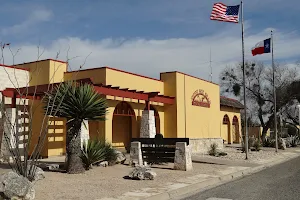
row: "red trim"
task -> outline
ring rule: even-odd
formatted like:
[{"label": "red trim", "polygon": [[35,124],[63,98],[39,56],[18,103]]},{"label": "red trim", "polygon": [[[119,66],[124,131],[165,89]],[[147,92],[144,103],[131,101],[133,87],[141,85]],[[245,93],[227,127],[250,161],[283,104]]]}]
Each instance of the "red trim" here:
[{"label": "red trim", "polygon": [[175,71],[172,71],[168,72],[161,72],[160,74],[160,78],[161,80],[161,76],[162,74],[171,73],[177,73],[185,75],[199,80],[207,82],[212,84],[220,86],[219,85],[219,84],[214,83],[200,78],[198,77],[193,76],[188,74],[182,73],[184,72]]},{"label": "red trim", "polygon": [[124,71],[119,69],[113,68],[106,66],[103,67],[93,68],[92,68],[81,70],[74,71],[64,72],[67,73],[79,72],[92,70],[103,69],[108,69],[120,72],[125,73],[136,76],[144,78],[153,80],[161,82],[164,82],[158,79],[153,78],[141,75],[130,72]]},{"label": "red trim", "polygon": [[240,103],[238,100],[231,98],[226,97],[224,96],[220,96],[220,98],[222,98],[226,99]]},{"label": "red trim", "polygon": [[174,97],[166,97],[156,96],[149,99],[151,101],[158,102],[166,104],[170,104],[170,105],[174,104],[175,100]]},{"label": "red trim", "polygon": [[0,66],[8,68],[17,69],[26,71],[30,71],[31,70],[19,67],[12,66],[1,64],[0,65]]},{"label": "red trim", "polygon": [[60,62],[61,63],[67,64],[68,62],[63,61],[59,60],[51,59],[42,59],[44,60],[39,60],[28,62],[21,63],[19,64],[14,64],[16,65],[20,65],[33,63],[37,62],[48,61]]},{"label": "red trim", "polygon": [[[154,92],[146,93],[142,91],[132,91],[125,89],[119,89],[119,87],[113,87],[101,84],[95,84],[94,87],[95,91],[103,95],[107,95],[120,97],[141,100],[150,101],[168,104],[174,104],[175,100],[175,97],[164,96],[162,95],[158,95],[158,92]],[[46,91],[51,90],[57,85],[61,83],[57,83],[53,84],[47,85],[49,84],[34,86],[33,86],[21,88],[18,89],[20,93],[29,96],[43,96]],[[15,98],[18,93],[15,88],[7,88],[2,92],[4,96],[9,97]],[[93,84],[90,79],[80,79],[82,80],[77,80],[77,82],[82,82],[86,83]]]}]

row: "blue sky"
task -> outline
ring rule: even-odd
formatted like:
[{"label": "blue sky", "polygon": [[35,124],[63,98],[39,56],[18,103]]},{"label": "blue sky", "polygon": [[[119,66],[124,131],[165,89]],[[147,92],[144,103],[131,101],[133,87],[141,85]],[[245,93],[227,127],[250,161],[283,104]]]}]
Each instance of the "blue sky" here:
[{"label": "blue sky", "polygon": [[[209,49],[212,48],[213,68],[213,80],[218,83],[218,74],[224,67],[241,61],[241,55],[240,25],[236,24],[219,22],[208,20],[213,4],[217,1],[181,0],[113,0],[108,1],[102,0],[95,1],[89,0],[33,0],[29,1],[13,0],[9,1],[1,0],[1,25],[0,29],[1,41],[11,43],[11,48],[15,51],[21,49],[13,61],[18,63],[37,59],[37,45],[44,51],[42,58],[54,58],[59,51],[59,59],[66,60],[67,49],[70,48],[68,55],[76,58],[71,60],[72,68],[76,69],[90,53],[84,68],[104,66],[109,66],[158,78],[161,71],[171,71],[176,70],[195,75],[205,79],[209,79]],[[300,15],[296,0],[283,1],[279,0],[253,0],[245,2],[244,6],[246,55],[247,60],[253,60],[250,54],[251,47],[268,36],[271,29],[275,29],[275,57],[278,62],[292,65],[299,59],[300,46],[299,25]],[[270,55],[256,56],[254,60],[262,60],[268,62]],[[232,6],[240,3],[240,1],[228,0],[222,2]],[[12,59],[9,52],[5,52],[7,64],[12,64]]]}]

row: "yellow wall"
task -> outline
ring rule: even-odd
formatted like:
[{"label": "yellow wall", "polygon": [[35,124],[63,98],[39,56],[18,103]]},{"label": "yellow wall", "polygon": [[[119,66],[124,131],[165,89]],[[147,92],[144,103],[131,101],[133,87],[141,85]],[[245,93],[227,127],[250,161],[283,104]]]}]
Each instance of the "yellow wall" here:
[{"label": "yellow wall", "polygon": [[[119,147],[123,147],[126,145],[121,142],[113,142],[113,138],[116,141],[121,141],[126,137],[116,133],[117,134],[113,137],[112,132],[113,122],[114,118],[113,114],[114,110],[118,103],[120,103],[123,99],[121,98],[117,100],[113,100],[109,99],[107,100],[108,108],[108,113],[106,116],[107,121],[101,122],[89,122],[89,126],[90,136],[92,138],[96,138],[98,134],[99,134],[108,141],[112,142],[113,146]],[[140,122],[142,114],[142,112],[145,108],[145,104],[143,103],[137,103],[128,101],[125,101],[130,105],[134,112],[135,116],[131,117],[131,132],[128,132],[127,135],[129,139],[139,137],[140,129]],[[154,108],[158,111],[160,120],[160,128],[163,135],[164,125],[164,115],[163,106],[153,105]],[[116,120],[118,123],[114,125],[118,125],[117,132],[121,132],[125,134],[126,133],[122,130],[122,126],[124,130],[123,124],[121,123],[127,119],[122,120],[118,116]]]},{"label": "yellow wall", "polygon": [[[164,135],[164,137],[171,138],[177,137],[177,107],[176,109],[178,98],[176,97],[175,102],[176,100],[176,103],[172,105],[165,105],[164,108],[164,129],[161,128],[161,131]],[[162,73],[161,76],[161,80],[164,81],[164,89],[165,95],[175,97],[176,95],[176,73]]]},{"label": "yellow wall", "polygon": [[120,86],[120,88],[124,88],[135,89],[139,91],[152,92],[160,92],[160,94],[164,94],[164,83],[161,81],[149,78],[147,78],[137,75],[106,67],[90,69],[80,71],[70,72],[65,73],[65,80],[73,80],[78,79],[91,78],[93,82],[97,84],[102,83],[108,85],[116,86]]},{"label": "yellow wall", "polygon": [[[160,120],[160,131],[166,138],[170,137],[207,138],[222,138],[228,141],[228,136],[227,132],[229,131],[232,139],[232,118],[237,115],[240,125],[240,114],[239,110],[226,107],[220,107],[220,90],[218,85],[178,72],[161,73],[161,81],[137,75],[106,67],[75,72],[66,72],[67,68],[67,64],[50,60],[46,60],[33,63],[24,64],[19,67],[30,69],[30,75],[32,79],[30,85],[58,82],[65,80],[69,80],[89,78],[96,84],[102,83],[108,85],[117,86],[145,92],[158,92],[167,96],[171,96],[175,97],[175,104],[171,105],[167,105],[151,102],[154,108],[158,111]],[[108,142],[124,140],[126,131],[122,130],[122,122],[117,123],[119,135],[113,137],[112,133],[113,125],[113,113],[115,108],[119,102],[124,101],[128,103],[132,108],[135,114],[131,119],[131,130],[128,134],[129,138],[134,137],[139,137],[141,116],[145,106],[145,101],[131,99],[118,97],[106,96],[108,105],[108,112],[106,116],[106,121],[89,122],[90,138],[105,138]],[[66,124],[65,120],[57,118],[51,119],[55,124],[50,125],[49,130],[43,152],[43,156],[59,155],[65,153],[65,146]],[[201,107],[192,105],[192,96],[196,90],[203,90],[208,96],[211,102],[210,107]],[[34,106],[37,111],[34,115],[34,122],[33,126],[34,134],[32,141],[36,143],[43,117],[43,109],[35,102]],[[229,117],[230,121],[230,127],[222,124],[223,118],[226,113]],[[126,146],[121,142],[116,142],[115,146]],[[241,124],[238,131],[241,132]]]},{"label": "yellow wall", "polygon": [[[170,108],[166,108],[165,116],[166,120],[165,123],[165,127],[172,127],[176,126],[176,128],[171,128],[173,133],[176,133],[175,137],[204,138],[215,138],[220,137],[220,124],[215,124],[215,117],[219,115],[220,107],[220,95],[219,86],[197,78],[177,72],[171,72],[167,73],[162,73],[161,78],[166,82],[165,91],[166,95],[176,96],[176,106],[170,106]],[[210,108],[196,106],[192,105],[192,100],[191,98],[194,92],[199,89],[204,90],[205,93],[207,93],[211,102]],[[174,137],[175,136],[170,133],[169,136]]]},{"label": "yellow wall", "polygon": [[76,80],[80,79],[91,78],[94,83],[97,84],[101,84],[99,83],[105,84],[106,76],[106,72],[105,68],[94,68],[96,69],[92,69],[77,71],[64,73],[64,76],[65,80]]},{"label": "yellow wall", "polygon": [[[30,100],[29,102],[29,106],[32,106],[32,109],[29,109],[33,112],[31,114],[32,118],[31,119],[33,123],[32,124],[32,135],[30,140],[31,142],[30,143],[29,154],[32,154],[33,151],[38,142],[40,136],[45,134],[47,123],[48,117],[44,117],[43,103],[42,105],[41,101],[35,100],[33,100],[35,101]],[[44,142],[44,146],[42,150],[41,155],[43,157],[47,157],[48,155],[48,150],[47,152],[48,146],[47,137],[45,137]]]},{"label": "yellow wall", "polygon": [[[221,129],[220,131],[221,135],[220,135],[226,142],[230,142],[232,143],[234,141],[233,132],[234,125],[232,124],[233,120],[234,115],[235,116],[238,118],[239,126],[239,133],[240,137],[242,136],[241,133],[241,120],[240,111],[239,109],[223,106],[221,106],[219,116],[219,124],[221,125]],[[227,124],[223,124],[223,119],[225,115],[228,115],[229,118],[229,129]],[[230,135],[228,137],[228,131]],[[239,139],[239,142],[241,142],[241,139]],[[228,141],[229,139],[230,136],[230,141]]]},{"label": "yellow wall", "polygon": [[[43,60],[41,61],[21,64],[17,66],[19,67],[31,70],[30,71],[30,79],[29,86],[39,85],[53,83],[64,81],[64,73],[67,69],[67,65],[66,63],[50,60]],[[49,118],[49,125],[47,135],[44,141],[44,146],[41,154],[44,158],[52,155],[59,155],[65,153],[65,134],[66,136],[65,120],[56,118],[53,122],[53,118]],[[44,132],[40,135],[43,135],[47,125],[48,117],[44,117],[44,112],[41,101],[37,100],[30,100],[29,103],[30,107],[32,104],[32,135],[30,147],[30,154],[31,154],[38,141],[40,134],[41,129]]]},{"label": "yellow wall", "polygon": [[164,94],[164,85],[162,81],[152,79],[143,77],[129,73],[124,73],[124,72],[108,68],[106,68],[106,80],[105,84],[108,85],[116,86],[120,86],[120,88],[124,88],[135,89],[140,91],[151,92],[160,92],[160,94]]},{"label": "yellow wall", "polygon": [[55,61],[51,60],[41,60],[41,61],[26,63],[17,66],[23,68],[31,70],[30,71],[30,79],[29,85],[32,86],[46,84],[52,83],[59,82],[63,81],[64,74],[67,70],[67,64],[65,63]]}]

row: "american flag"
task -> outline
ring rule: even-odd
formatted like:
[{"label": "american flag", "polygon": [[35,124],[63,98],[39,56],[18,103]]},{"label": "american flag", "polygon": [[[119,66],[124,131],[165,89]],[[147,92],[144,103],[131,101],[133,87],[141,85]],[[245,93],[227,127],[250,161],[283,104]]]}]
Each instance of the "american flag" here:
[{"label": "american flag", "polygon": [[220,21],[238,23],[239,21],[239,9],[240,5],[232,6],[226,6],[225,4],[221,3],[215,3],[213,7],[213,9],[210,18],[212,20],[216,20]]}]

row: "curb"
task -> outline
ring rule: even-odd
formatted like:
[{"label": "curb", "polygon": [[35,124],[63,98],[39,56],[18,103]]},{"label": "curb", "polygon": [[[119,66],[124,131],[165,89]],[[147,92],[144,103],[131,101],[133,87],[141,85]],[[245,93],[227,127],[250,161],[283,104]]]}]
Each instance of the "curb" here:
[{"label": "curb", "polygon": [[236,179],[255,173],[276,165],[281,164],[288,161],[298,157],[300,156],[299,154],[295,154],[297,155],[293,155],[287,156],[278,160],[269,162],[253,168],[246,169],[229,174],[222,176],[214,178],[209,179],[205,181],[195,183],[179,188],[168,191],[148,197],[142,199],[146,200],[163,200],[178,199],[186,197],[189,197],[186,195],[191,195],[194,193],[202,192],[216,186],[224,184]]}]

